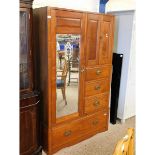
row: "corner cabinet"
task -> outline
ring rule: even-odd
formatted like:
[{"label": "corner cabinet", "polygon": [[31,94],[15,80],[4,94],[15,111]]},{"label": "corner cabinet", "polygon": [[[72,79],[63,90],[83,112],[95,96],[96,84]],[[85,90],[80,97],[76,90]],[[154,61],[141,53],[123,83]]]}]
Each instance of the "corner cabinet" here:
[{"label": "corner cabinet", "polygon": [[32,1],[30,0],[20,0],[20,155],[30,155],[35,154],[33,155],[41,154],[42,149],[40,145],[40,130],[39,111],[40,99],[38,91],[34,91],[34,79],[34,70],[33,68],[34,64],[32,44]]},{"label": "corner cabinet", "polygon": [[34,44],[34,49],[36,54],[38,67],[37,71],[38,83],[38,89],[42,92],[42,96],[41,100],[43,109],[42,108],[43,118],[43,148],[46,153],[50,155],[62,148],[75,144],[96,134],[108,130],[109,108],[109,99],[111,78],[112,58],[114,27],[114,16],[89,12],[85,12],[72,10],[48,7],[44,7],[35,9],[34,8],[33,15],[34,37],[35,35]]}]

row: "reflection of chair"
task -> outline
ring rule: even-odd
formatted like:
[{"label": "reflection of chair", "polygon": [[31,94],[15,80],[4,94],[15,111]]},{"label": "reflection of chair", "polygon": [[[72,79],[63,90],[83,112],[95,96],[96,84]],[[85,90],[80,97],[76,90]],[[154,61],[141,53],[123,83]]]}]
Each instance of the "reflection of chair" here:
[{"label": "reflection of chair", "polygon": [[65,99],[65,104],[67,104],[66,97],[66,81],[68,69],[68,67],[66,59],[62,59],[64,60],[63,68],[62,66],[63,69],[56,72],[58,73],[59,72],[63,73],[61,75],[57,75],[57,79],[56,83],[57,85],[57,89],[61,89],[63,97],[64,101]]},{"label": "reflection of chair", "polygon": [[114,155],[134,155],[134,130],[133,128],[129,128],[128,131],[127,135],[124,135],[126,136],[122,138],[117,144],[115,148],[115,150],[113,154]]},{"label": "reflection of chair", "polygon": [[65,54],[65,52],[63,51],[58,51],[58,55],[60,64],[60,70],[62,66],[62,59],[64,58]]}]

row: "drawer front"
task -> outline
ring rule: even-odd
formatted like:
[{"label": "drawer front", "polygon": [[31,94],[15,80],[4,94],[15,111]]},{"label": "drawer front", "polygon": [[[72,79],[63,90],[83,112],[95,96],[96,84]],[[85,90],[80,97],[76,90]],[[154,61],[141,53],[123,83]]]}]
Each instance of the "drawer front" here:
[{"label": "drawer front", "polygon": [[110,85],[108,77],[107,79],[98,80],[89,82],[85,82],[85,95],[86,97],[102,93],[107,92],[110,90]]},{"label": "drawer front", "polygon": [[68,143],[78,137],[79,137],[80,133],[81,135],[82,128],[82,124],[81,120],[76,120],[78,121],[74,121],[70,123],[63,125],[59,125],[59,127],[57,127],[53,128],[52,133],[53,148],[56,147],[60,146],[66,143]]},{"label": "drawer front", "polygon": [[85,113],[87,114],[103,109],[103,110],[108,109],[109,99],[109,93],[106,93],[97,95],[93,96],[87,97],[85,99]]},{"label": "drawer front", "polygon": [[94,114],[85,116],[80,119],[64,125],[60,125],[57,127],[53,127],[52,132],[52,147],[55,151],[65,146],[69,146],[73,144],[74,144],[75,141],[81,141],[85,135],[87,139],[87,135],[91,134],[95,134],[99,131],[106,131],[108,126],[108,112],[102,111],[99,112],[97,112]]},{"label": "drawer front", "polygon": [[111,66],[103,66],[105,67],[100,67],[90,68],[86,68],[86,79],[87,81],[92,80],[93,80],[101,78],[110,77],[111,75]]},{"label": "drawer front", "polygon": [[106,129],[107,131],[108,125],[108,111],[101,111],[96,113],[92,115],[91,115],[85,119],[84,124],[84,132],[86,133],[93,132],[93,131],[101,129],[105,131]]}]

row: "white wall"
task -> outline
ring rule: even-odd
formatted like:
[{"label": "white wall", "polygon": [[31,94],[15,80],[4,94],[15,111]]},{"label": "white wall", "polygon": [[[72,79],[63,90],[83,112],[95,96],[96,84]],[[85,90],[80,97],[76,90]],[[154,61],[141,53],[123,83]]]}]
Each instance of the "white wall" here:
[{"label": "white wall", "polygon": [[106,10],[105,8],[106,12],[115,11],[124,11],[131,10],[135,10],[136,8],[135,0],[109,0],[106,5]]},{"label": "white wall", "polygon": [[99,0],[75,0],[77,1],[71,0],[34,0],[33,4],[33,8],[43,7],[44,6],[49,6],[56,7],[65,8],[79,10],[87,11],[98,12],[99,10]]},{"label": "white wall", "polygon": [[126,95],[126,99],[125,103],[126,102],[125,106],[124,119],[131,117],[129,116],[134,116],[135,114],[136,109],[135,108],[136,96],[135,98],[136,94],[135,90],[136,84],[135,78],[136,74],[136,58],[135,41],[135,17],[134,15],[133,24],[132,35],[131,44],[130,55],[129,68],[128,73],[127,90]]},{"label": "white wall", "polygon": [[114,48],[113,52],[123,54],[123,58],[122,69],[120,87],[119,93],[118,106],[117,117],[121,119],[123,121],[126,119],[135,115],[135,17],[134,19],[135,11],[117,11],[111,12],[109,13],[115,15],[115,29]]}]

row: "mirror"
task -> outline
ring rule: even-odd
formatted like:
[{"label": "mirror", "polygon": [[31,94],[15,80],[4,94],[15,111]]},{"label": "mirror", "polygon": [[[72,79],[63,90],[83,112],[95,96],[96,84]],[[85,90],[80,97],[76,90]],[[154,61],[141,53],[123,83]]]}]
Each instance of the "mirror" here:
[{"label": "mirror", "polygon": [[80,51],[80,35],[76,34],[57,34],[56,37],[56,116],[57,118],[78,112],[78,107],[79,89],[79,75]]}]

